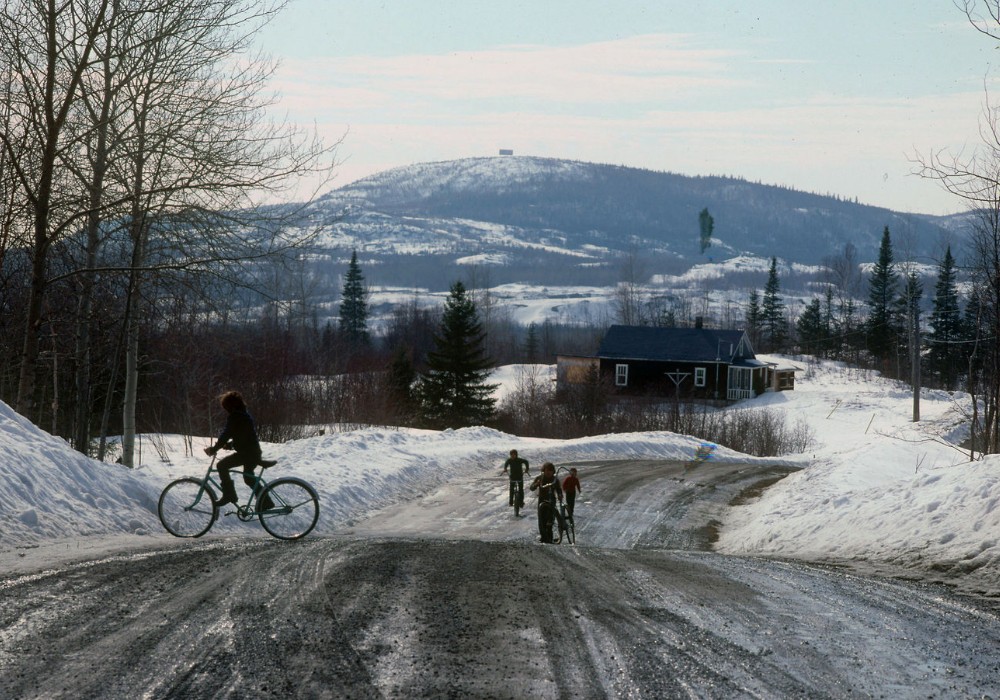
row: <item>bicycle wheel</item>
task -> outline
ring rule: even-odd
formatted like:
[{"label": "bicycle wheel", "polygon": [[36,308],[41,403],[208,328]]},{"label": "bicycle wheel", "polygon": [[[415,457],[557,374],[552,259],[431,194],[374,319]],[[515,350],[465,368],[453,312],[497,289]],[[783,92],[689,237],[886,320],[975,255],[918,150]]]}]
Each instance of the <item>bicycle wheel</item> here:
[{"label": "bicycle wheel", "polygon": [[211,528],[218,516],[215,493],[201,481],[194,478],[188,477],[173,481],[164,488],[158,503],[158,516],[165,529],[173,535],[179,537],[200,537]]},{"label": "bicycle wheel", "polygon": [[566,523],[562,516],[554,508],[555,515],[555,533],[552,541],[557,544],[562,542],[566,531]]},{"label": "bicycle wheel", "polygon": [[568,544],[575,544],[575,526],[572,518],[567,516],[566,521],[566,530],[567,540]]},{"label": "bicycle wheel", "polygon": [[258,516],[262,526],[271,535],[281,539],[291,540],[305,537],[314,527],[319,517],[319,507],[318,496],[313,487],[303,480],[291,477],[277,479],[270,483],[258,499],[258,503],[269,497],[273,505],[269,509],[261,511]]}]

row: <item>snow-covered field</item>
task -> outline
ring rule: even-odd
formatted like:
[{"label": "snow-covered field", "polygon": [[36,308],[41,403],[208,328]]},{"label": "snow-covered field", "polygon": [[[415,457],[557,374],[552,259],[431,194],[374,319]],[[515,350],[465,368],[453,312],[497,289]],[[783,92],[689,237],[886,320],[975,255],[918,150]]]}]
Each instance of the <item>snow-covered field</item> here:
[{"label": "snow-covered field", "polygon": [[[960,575],[966,588],[1000,594],[1000,489],[997,485],[1000,456],[971,463],[957,446],[966,396],[925,390],[920,404],[921,422],[912,423],[912,394],[900,384],[831,363],[797,363],[802,369],[794,391],[766,395],[732,409],[767,407],[808,423],[816,439],[806,453],[775,460],[804,467],[767,490],[758,500],[730,509],[717,546],[720,552],[821,560],[867,562],[908,569],[918,575]],[[134,470],[90,460],[69,449],[63,440],[45,434],[0,402],[0,563],[34,565],[116,542],[166,538],[155,513],[158,494],[167,482],[182,475],[201,475],[208,463],[201,450],[212,438],[194,438],[192,455],[180,436],[142,436],[141,466]],[[327,434],[278,445],[265,445],[265,455],[281,460],[273,472],[301,476],[317,486],[321,500],[320,534],[332,532],[378,510],[456,479],[497,475],[508,450],[516,448],[533,463],[633,458],[690,459],[700,440],[664,432],[598,436],[572,440],[527,439],[480,427],[440,432],[375,428]],[[267,537],[258,526],[222,517],[210,534]],[[712,458],[729,461],[756,460],[720,447]],[[508,517],[503,487],[497,489],[496,518]],[[496,377],[506,385],[516,380],[517,372],[507,367]]]}]

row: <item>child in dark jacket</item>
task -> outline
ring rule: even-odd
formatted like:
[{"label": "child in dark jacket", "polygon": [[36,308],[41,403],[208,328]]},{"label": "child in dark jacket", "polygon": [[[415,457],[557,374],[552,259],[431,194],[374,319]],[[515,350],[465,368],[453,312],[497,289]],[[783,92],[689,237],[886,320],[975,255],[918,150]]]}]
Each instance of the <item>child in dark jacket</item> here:
[{"label": "child in dark jacket", "polygon": [[[547,462],[542,465],[542,474],[535,478],[530,487],[530,491],[538,491],[538,523],[541,543],[553,543],[553,525],[555,518],[557,500],[560,505],[563,501],[563,495],[559,481],[555,474],[555,468],[552,462]],[[548,508],[543,508],[542,504],[549,504]]]},{"label": "child in dark jacket", "polygon": [[[237,503],[238,498],[230,472],[233,468],[242,467],[244,471],[243,478],[245,483],[252,488],[255,482],[253,471],[262,462],[262,453],[253,418],[249,412],[242,396],[238,391],[230,391],[220,395],[220,404],[228,414],[226,424],[214,445],[205,449],[205,454],[214,455],[224,447],[231,447],[235,452],[219,460],[217,467],[223,492],[222,498],[217,505],[221,506],[232,503]],[[267,509],[271,505],[260,503],[260,509]]]}]

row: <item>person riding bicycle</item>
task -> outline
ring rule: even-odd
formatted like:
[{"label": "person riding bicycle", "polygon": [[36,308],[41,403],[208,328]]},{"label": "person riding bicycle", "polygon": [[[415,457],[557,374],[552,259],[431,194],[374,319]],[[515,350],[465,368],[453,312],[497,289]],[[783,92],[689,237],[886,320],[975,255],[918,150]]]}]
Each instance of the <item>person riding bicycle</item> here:
[{"label": "person riding bicycle", "polygon": [[[530,486],[531,491],[538,491],[538,525],[542,543],[553,543],[553,534],[552,529],[556,514],[556,503],[562,504],[563,495],[559,481],[555,474],[555,468],[552,462],[545,462],[542,467],[542,474],[536,477]],[[549,507],[544,507],[547,503]]]},{"label": "person riding bicycle", "polygon": [[[217,467],[223,492],[221,500],[217,503],[218,507],[239,502],[235,486],[229,471],[237,467],[244,467],[243,480],[251,488],[255,486],[254,468],[262,463],[262,453],[253,418],[249,412],[241,393],[237,391],[228,391],[219,397],[220,404],[228,414],[226,424],[214,445],[204,449],[207,455],[213,456],[224,447],[231,447],[235,452],[219,460]],[[257,506],[263,510],[270,508],[273,504],[261,502]]]},{"label": "person riding bicycle", "polygon": [[524,491],[523,478],[529,471],[529,464],[527,460],[519,457],[516,449],[511,449],[509,458],[505,462],[503,466],[503,471],[509,474],[509,506],[514,506],[516,498],[520,508],[524,501]]}]

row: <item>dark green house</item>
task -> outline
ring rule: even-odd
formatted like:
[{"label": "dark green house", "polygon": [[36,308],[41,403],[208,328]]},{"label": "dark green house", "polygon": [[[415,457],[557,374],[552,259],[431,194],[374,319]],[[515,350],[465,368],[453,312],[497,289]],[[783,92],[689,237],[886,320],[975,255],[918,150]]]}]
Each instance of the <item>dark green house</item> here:
[{"label": "dark green house", "polygon": [[761,361],[757,359],[746,332],[739,330],[721,330],[701,328],[667,328],[615,325],[610,327],[594,357],[560,357],[557,361],[557,381],[561,383],[578,383],[584,375],[582,368],[597,367],[603,382],[624,395],[658,396],[702,400],[735,400],[752,398],[766,391],[794,388],[794,368]]}]

